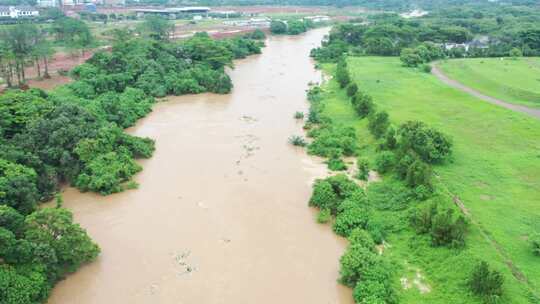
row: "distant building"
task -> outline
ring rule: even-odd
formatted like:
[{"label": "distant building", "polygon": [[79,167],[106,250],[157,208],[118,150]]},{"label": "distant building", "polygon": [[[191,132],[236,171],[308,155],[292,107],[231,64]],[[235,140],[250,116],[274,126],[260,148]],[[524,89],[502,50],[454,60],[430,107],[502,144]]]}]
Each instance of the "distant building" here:
[{"label": "distant building", "polygon": [[13,19],[22,18],[28,18],[35,17],[39,16],[39,11],[35,8],[28,6],[0,6],[0,18],[9,18]]},{"label": "distant building", "polygon": [[202,14],[206,14],[210,12],[210,7],[183,7],[181,8],[175,8],[153,9],[136,9],[135,11],[138,17],[143,17],[149,15],[158,15],[174,19],[179,16],[186,15],[198,14],[198,15]]},{"label": "distant building", "polygon": [[263,17],[265,18],[253,18],[241,20],[234,20],[222,22],[226,25],[238,26],[251,27],[263,28],[270,27],[271,20],[269,18]]},{"label": "distant building", "polygon": [[329,16],[307,16],[309,17],[304,17],[304,19],[309,20],[311,20],[313,23],[326,22],[331,20]]},{"label": "distant building", "polygon": [[60,5],[60,0],[37,0],[37,6],[42,7],[59,7]]}]

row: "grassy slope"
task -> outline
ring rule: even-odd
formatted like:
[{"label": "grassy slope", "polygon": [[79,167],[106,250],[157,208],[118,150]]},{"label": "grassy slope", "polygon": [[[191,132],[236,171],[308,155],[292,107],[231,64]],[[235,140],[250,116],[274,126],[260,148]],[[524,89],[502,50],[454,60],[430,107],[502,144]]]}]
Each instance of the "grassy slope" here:
[{"label": "grassy slope", "polygon": [[[412,69],[402,68],[398,58],[364,57],[349,59],[349,69],[360,88],[371,94],[380,108],[387,110],[394,125],[413,119],[423,121],[452,136],[454,140],[454,158],[451,164],[436,167],[441,181],[453,193],[459,196],[483,230],[487,231],[503,248],[520,270],[524,272],[538,293],[540,282],[540,260],[530,252],[524,236],[534,229],[540,230],[540,133],[540,121],[478,100],[466,94],[446,86],[430,75]],[[528,303],[526,287],[514,278],[493,246],[483,237],[478,226],[473,226],[468,238],[467,248],[461,252],[442,248],[432,248],[420,241],[409,247],[412,232],[405,232],[390,239],[393,248],[390,253],[400,259],[405,259],[422,269],[433,289],[432,293],[421,295],[414,288],[404,292],[402,296],[405,303],[473,303],[463,283],[476,258],[488,260],[495,267],[504,272],[506,278],[504,303]],[[338,89],[335,82],[331,81],[326,87],[328,100],[325,112],[336,120],[357,127],[363,155],[374,156],[373,139],[365,128],[367,121],[357,119],[343,91]],[[326,65],[324,69],[331,70],[332,65]]]},{"label": "grassy slope", "polygon": [[444,72],[450,77],[487,95],[492,96],[513,103],[520,104],[532,107],[540,108],[540,58],[521,58],[514,60],[507,58],[503,60],[499,58],[480,58],[476,59],[463,59],[442,61],[439,65]]}]

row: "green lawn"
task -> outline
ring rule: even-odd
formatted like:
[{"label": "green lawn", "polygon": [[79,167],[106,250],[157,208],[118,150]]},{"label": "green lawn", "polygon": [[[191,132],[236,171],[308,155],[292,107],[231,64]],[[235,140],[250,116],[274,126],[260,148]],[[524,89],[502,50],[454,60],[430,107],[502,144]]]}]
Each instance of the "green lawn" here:
[{"label": "green lawn", "polygon": [[536,108],[540,108],[540,58],[536,57],[524,57],[519,59],[503,58],[484,58],[466,59],[448,60],[440,62],[439,65],[444,72],[450,77],[487,95],[504,100],[511,103],[520,104]]},{"label": "green lawn", "polygon": [[[465,279],[464,272],[471,268],[476,258],[484,259],[504,273],[506,279],[504,303],[538,303],[530,297],[529,290],[540,291],[540,257],[533,256],[526,240],[528,234],[534,230],[540,231],[540,121],[531,117],[489,104],[445,85],[433,76],[414,69],[402,67],[398,58],[380,57],[352,57],[348,61],[352,79],[365,91],[372,95],[378,107],[388,111],[392,122],[397,125],[408,120],[420,120],[433,126],[453,137],[454,153],[451,161],[435,168],[439,178],[437,183],[462,200],[478,225],[472,225],[465,250],[458,251],[442,248],[432,248],[420,243],[410,247],[412,235],[396,235],[390,241],[394,244],[390,254],[413,263],[423,271],[433,289],[431,293],[421,295],[413,289],[403,292],[402,299],[406,303],[474,303],[463,283]],[[356,117],[343,90],[339,90],[335,81],[330,81],[325,87],[327,100],[324,112],[335,120],[357,128],[363,155],[370,157],[374,154],[374,141],[366,129],[367,122]],[[480,232],[485,232],[500,245],[502,254],[508,256],[516,267],[525,274],[530,283],[522,283],[513,277],[502,256]],[[326,71],[332,71],[333,65],[323,65]]]}]

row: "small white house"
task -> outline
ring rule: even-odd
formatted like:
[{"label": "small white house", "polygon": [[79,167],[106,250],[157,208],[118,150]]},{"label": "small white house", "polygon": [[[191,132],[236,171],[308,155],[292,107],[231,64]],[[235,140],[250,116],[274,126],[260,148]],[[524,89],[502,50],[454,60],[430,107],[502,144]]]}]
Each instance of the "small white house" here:
[{"label": "small white house", "polygon": [[26,6],[0,6],[0,18],[9,18],[14,19],[28,17],[35,17],[39,16],[39,11],[36,9],[32,7]]}]

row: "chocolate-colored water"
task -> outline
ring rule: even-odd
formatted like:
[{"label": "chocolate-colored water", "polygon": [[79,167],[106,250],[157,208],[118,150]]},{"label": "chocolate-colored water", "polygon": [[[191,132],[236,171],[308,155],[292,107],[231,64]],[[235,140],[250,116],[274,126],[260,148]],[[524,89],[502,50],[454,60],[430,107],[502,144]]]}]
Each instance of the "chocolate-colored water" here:
[{"label": "chocolate-colored water", "polygon": [[129,131],[133,134],[155,138],[157,150],[152,158],[141,162],[144,169],[136,178],[140,188],[105,197],[89,193],[82,194],[71,188],[64,192],[64,206],[72,210],[76,219],[103,249],[99,258],[58,284],[52,292],[49,303],[185,303],[189,304],[224,303],[351,303],[351,292],[337,283],[339,258],[347,243],[333,234],[330,227],[315,223],[315,211],[307,207],[313,179],[326,173],[323,166],[286,142],[291,134],[301,134],[301,123],[293,119],[294,112],[307,109],[305,90],[309,81],[318,81],[321,77],[308,57],[309,50],[318,45],[328,29],[318,29],[297,37],[270,37],[262,54],[236,62],[236,67],[230,74],[236,88],[228,95],[205,94],[193,96],[171,97],[155,106],[154,111]]}]

